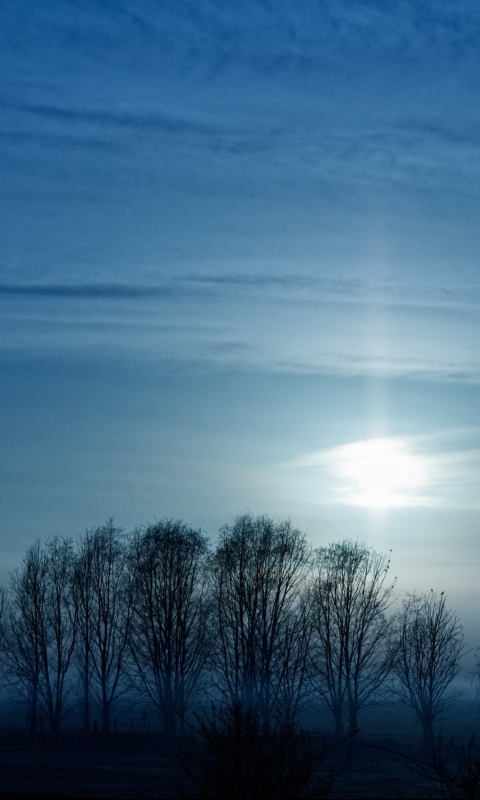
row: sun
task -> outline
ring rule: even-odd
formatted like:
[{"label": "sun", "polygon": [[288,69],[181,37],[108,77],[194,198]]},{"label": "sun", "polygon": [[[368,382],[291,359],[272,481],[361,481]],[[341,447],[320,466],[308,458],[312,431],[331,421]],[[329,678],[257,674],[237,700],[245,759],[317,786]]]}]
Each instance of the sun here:
[{"label": "sun", "polygon": [[429,481],[429,462],[423,455],[413,452],[407,439],[390,437],[392,438],[376,438],[354,442],[334,448],[327,453],[330,470],[338,480],[337,499],[348,504],[373,509],[383,509],[424,504],[419,492]]}]

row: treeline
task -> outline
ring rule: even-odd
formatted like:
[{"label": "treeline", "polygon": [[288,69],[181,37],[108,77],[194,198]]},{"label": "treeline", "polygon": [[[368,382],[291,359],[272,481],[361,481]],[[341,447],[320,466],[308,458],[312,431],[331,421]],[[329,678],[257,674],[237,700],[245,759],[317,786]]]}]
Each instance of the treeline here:
[{"label": "treeline", "polygon": [[44,718],[52,734],[58,735],[62,721],[75,704],[81,709],[83,731],[90,731],[93,713],[100,713],[103,733],[111,731],[114,708],[134,694],[145,697],[158,713],[167,734],[183,732],[188,710],[203,697],[210,702],[254,709],[267,726],[276,721],[291,724],[314,698],[328,708],[337,734],[358,729],[361,710],[393,694],[412,709],[421,724],[426,745],[433,741],[433,723],[452,698],[448,688],[459,671],[464,645],[462,627],[441,593],[413,594],[405,597],[401,610],[394,611],[395,581],[390,578],[390,558],[350,539],[314,549],[290,522],[245,514],[221,529],[217,545],[213,552],[202,532],[175,520],[164,520],[126,534],[112,522],[86,532],[77,542],[58,538],[32,545],[0,596],[0,656],[4,684],[26,704],[30,731],[33,736]]}]

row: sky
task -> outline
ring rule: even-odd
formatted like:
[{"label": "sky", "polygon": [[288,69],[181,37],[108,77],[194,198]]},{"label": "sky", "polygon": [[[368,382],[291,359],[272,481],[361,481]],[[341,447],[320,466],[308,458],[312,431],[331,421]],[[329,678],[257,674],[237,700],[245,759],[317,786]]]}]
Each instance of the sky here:
[{"label": "sky", "polygon": [[400,591],[445,590],[475,635],[474,611],[478,601],[480,497],[480,6],[476,0],[409,1],[217,0],[4,0],[1,7],[0,164],[0,488],[0,578],[4,581],[36,537],[73,536],[112,517],[127,530],[163,517],[179,517],[215,538],[219,527],[246,510],[293,520],[316,546],[349,537],[391,554]]}]

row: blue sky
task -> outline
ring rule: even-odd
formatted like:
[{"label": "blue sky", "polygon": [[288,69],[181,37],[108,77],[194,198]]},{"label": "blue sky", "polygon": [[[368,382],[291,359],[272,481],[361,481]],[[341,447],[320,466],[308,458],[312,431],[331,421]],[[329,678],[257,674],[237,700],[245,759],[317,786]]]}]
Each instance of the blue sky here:
[{"label": "blue sky", "polygon": [[[391,549],[401,588],[445,588],[462,610],[477,602],[480,459],[480,224],[480,8],[477,2],[293,2],[157,2],[21,2],[5,0],[1,10],[0,295],[1,521],[4,576],[36,536],[77,533],[112,516],[127,528],[164,516],[179,516],[215,535],[219,526],[244,509],[291,517],[318,544],[335,537],[359,536],[380,549]],[[370,507],[371,485],[389,476],[379,508]],[[367,458],[370,484],[362,483]]]}]

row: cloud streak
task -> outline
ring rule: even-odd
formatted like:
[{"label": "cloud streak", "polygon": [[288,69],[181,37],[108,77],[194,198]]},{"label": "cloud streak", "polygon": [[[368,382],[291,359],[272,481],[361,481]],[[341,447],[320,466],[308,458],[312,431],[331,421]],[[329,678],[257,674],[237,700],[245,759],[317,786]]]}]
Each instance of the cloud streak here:
[{"label": "cloud streak", "polygon": [[301,374],[404,376],[435,380],[480,381],[480,355],[475,344],[478,338],[480,298],[445,290],[432,297],[426,291],[423,301],[417,287],[396,291],[387,281],[380,292],[378,285],[351,281],[233,275],[185,279],[157,284],[13,284],[0,286],[0,329],[3,333],[3,353],[83,353],[86,358],[129,355],[187,366],[195,363],[199,369],[234,369]]},{"label": "cloud streak", "polygon": [[146,278],[141,282],[88,282],[55,283],[50,281],[14,283],[0,283],[0,295],[67,298],[94,298],[115,299],[193,297],[252,297],[261,293],[267,300],[274,301],[313,303],[351,303],[383,308],[396,306],[418,308],[457,309],[463,308],[480,309],[480,284],[471,282],[462,284],[443,284],[426,280],[366,279],[359,276],[343,277],[303,275],[247,273],[217,274],[213,273],[154,282]]},{"label": "cloud streak", "polygon": [[477,381],[480,375],[479,331],[480,287],[463,277],[477,274],[480,130],[475,89],[463,80],[473,36],[480,27],[478,4],[441,2],[434,11],[424,2],[299,4],[289,0],[281,6],[250,0],[229,7],[210,2],[111,5],[44,2],[35,18],[24,19],[12,0],[3,9],[11,36],[0,56],[8,67],[2,90],[5,121],[1,188],[7,213],[0,280],[0,323],[6,338],[5,351],[127,353],[184,364],[311,374],[408,376]]}]

